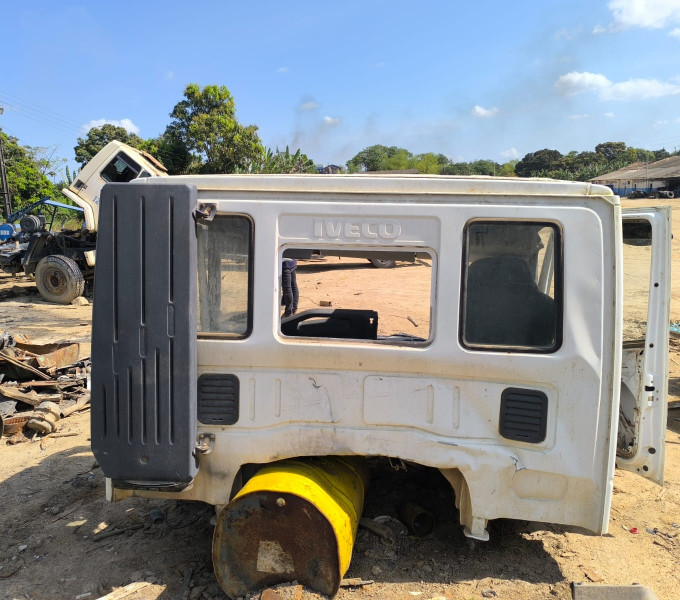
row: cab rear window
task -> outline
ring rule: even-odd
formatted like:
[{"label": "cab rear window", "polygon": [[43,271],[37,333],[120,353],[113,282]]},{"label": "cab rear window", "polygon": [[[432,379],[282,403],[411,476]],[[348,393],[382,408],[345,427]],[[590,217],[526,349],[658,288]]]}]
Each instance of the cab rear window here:
[{"label": "cab rear window", "polygon": [[253,224],[249,217],[241,215],[221,215],[208,222],[199,221],[197,225],[198,293],[198,334],[200,338],[213,337],[229,337],[241,338],[249,336],[252,326],[252,252]]},{"label": "cab rear window", "polygon": [[505,221],[473,221],[466,226],[464,236],[463,285],[461,315],[460,339],[463,346],[473,349],[546,353],[556,351],[561,344],[562,330],[562,282],[561,233],[559,227],[552,223]]}]

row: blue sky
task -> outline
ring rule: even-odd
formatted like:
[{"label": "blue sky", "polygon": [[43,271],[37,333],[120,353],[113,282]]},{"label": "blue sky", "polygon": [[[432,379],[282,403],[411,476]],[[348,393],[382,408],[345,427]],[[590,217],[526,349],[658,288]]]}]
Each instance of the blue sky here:
[{"label": "blue sky", "polygon": [[575,0],[457,1],[269,2],[200,1],[80,2],[34,0],[4,4],[2,13],[4,58],[0,74],[0,126],[27,146],[56,147],[58,155],[73,162],[73,147],[91,124],[118,123],[146,138],[161,134],[187,83],[227,85],[234,97],[240,122],[257,125],[265,146],[300,148],[318,163],[343,164],[367,145],[399,145],[415,153],[440,152],[459,162],[485,158],[503,162],[546,147],[566,152],[592,150],[598,142],[617,141],[649,149],[680,148],[680,0]]}]

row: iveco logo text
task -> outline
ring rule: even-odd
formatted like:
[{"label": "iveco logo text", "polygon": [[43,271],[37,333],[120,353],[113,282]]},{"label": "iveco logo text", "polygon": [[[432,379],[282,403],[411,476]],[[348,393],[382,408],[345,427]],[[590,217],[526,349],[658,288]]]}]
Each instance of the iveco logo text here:
[{"label": "iveco logo text", "polygon": [[359,239],[357,238],[374,239],[386,239],[390,240],[398,238],[401,233],[401,226],[398,222],[389,220],[385,221],[349,221],[333,219],[314,219],[314,237],[319,238],[327,238],[331,239],[346,238]]}]

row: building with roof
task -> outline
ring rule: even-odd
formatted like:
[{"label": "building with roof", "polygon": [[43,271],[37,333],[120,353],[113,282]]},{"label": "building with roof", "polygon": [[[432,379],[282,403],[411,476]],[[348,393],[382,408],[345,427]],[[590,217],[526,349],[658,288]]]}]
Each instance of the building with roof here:
[{"label": "building with roof", "polygon": [[325,166],[316,164],[315,166],[317,173],[322,174],[335,174],[344,172],[344,168],[342,166],[331,164]]},{"label": "building with roof", "polygon": [[591,182],[609,186],[617,195],[626,196],[635,191],[650,192],[657,192],[661,190],[673,191],[676,197],[680,195],[680,155],[674,155],[652,163],[637,162],[615,171],[592,178]]}]

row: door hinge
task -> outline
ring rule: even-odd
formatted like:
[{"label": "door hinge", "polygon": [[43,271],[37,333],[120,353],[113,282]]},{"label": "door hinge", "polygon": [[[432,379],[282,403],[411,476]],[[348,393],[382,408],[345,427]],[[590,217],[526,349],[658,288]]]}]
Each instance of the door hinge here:
[{"label": "door hinge", "polygon": [[203,433],[198,435],[198,440],[195,446],[195,450],[194,455],[200,455],[198,454],[206,455],[212,452],[214,447],[215,439],[215,435],[211,433]]},{"label": "door hinge", "polygon": [[213,220],[215,216],[216,212],[216,205],[212,204],[205,204],[201,203],[195,212],[195,218],[198,219],[209,222]]}]

